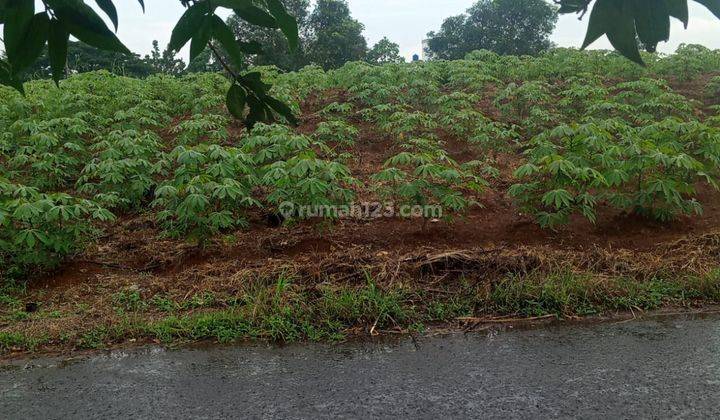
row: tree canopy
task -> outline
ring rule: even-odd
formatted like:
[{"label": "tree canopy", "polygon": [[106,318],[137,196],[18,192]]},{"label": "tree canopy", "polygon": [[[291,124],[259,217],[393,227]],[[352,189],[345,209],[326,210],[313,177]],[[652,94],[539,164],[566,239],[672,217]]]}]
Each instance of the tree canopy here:
[{"label": "tree canopy", "polygon": [[233,14],[228,18],[227,23],[237,39],[257,41],[262,47],[262,54],[249,54],[245,56],[245,62],[247,66],[253,66],[274,65],[283,70],[289,71],[298,70],[307,64],[307,58],[305,52],[307,45],[307,35],[310,0],[281,0],[288,12],[297,20],[299,31],[299,49],[291,49],[285,36],[275,28],[270,28],[254,25],[245,20],[237,14]]},{"label": "tree canopy", "polygon": [[[239,40],[255,41],[264,46],[263,54],[246,55],[246,66],[273,65],[285,71],[297,70],[309,64],[320,65],[326,69],[339,68],[347,62],[364,59],[368,52],[367,43],[362,33],[364,26],[352,17],[346,0],[323,0],[316,2],[314,9],[310,10],[310,0],[280,0],[289,12],[295,16],[298,22],[299,34],[299,49],[290,52],[286,39],[275,29],[259,27],[249,24],[237,15],[232,15],[226,22]],[[379,44],[378,48],[391,47],[396,44],[388,42]]]},{"label": "tree canopy", "polygon": [[439,32],[428,33],[428,56],[443,59],[460,59],[473,50],[482,49],[509,55],[534,55],[550,48],[552,44],[549,40],[558,18],[556,7],[543,0],[481,0],[476,3],[464,14],[446,19]]},{"label": "tree canopy", "polygon": [[[161,51],[158,42],[153,40],[151,53],[143,58],[136,54],[129,55],[116,52],[102,50],[78,41],[69,41],[66,66],[66,73],[80,73],[99,70],[106,70],[118,75],[141,78],[160,73],[176,76],[194,72],[221,71],[222,69],[213,58],[209,49],[198,56],[187,67],[183,60],[177,57],[176,52],[166,48]],[[35,79],[52,77],[50,57],[46,46],[39,58],[23,72],[22,79]]]},{"label": "tree canopy", "polygon": [[176,57],[176,52],[167,47],[161,52],[159,48],[159,44],[157,40],[152,41],[152,49],[151,54],[145,56],[145,61],[152,67],[155,72],[178,76],[185,72],[186,66],[184,61]]},{"label": "tree canopy", "polygon": [[386,36],[378,42],[367,52],[366,61],[373,64],[398,63],[404,62],[405,60],[400,54],[400,49],[398,44],[391,41]]},{"label": "tree canopy", "polygon": [[309,17],[308,22],[308,56],[310,61],[327,69],[337,68],[350,61],[363,60],[367,51],[367,42],[363,35],[364,25],[352,18],[347,2],[343,0],[318,0],[315,9]]},{"label": "tree canopy", "polygon": [[[116,52],[100,50],[78,41],[69,41],[67,55],[66,70],[71,73],[77,73],[100,70],[106,70],[119,75],[135,77],[146,77],[156,72],[153,66],[136,54],[129,55]],[[22,73],[22,77],[28,79],[48,78],[52,77],[50,58],[47,48],[44,48],[40,57]]]}]

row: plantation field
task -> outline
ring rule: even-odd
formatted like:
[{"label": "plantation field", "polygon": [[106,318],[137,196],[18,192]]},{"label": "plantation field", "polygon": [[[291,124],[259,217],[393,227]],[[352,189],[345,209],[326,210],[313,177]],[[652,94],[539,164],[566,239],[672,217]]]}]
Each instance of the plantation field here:
[{"label": "plantation field", "polygon": [[[25,96],[1,87],[0,113],[0,352],[101,347],[130,340],[230,340],[260,338],[285,341],[339,339],[354,334],[421,331],[436,323],[464,326],[516,317],[566,317],[720,303],[720,52],[688,45],[668,57],[646,56],[646,69],[610,53],[556,50],[535,59],[474,52],[466,60],[373,66],[356,62],[329,73],[313,66],[287,75],[270,68],[253,69],[299,115],[299,126],[279,124],[244,127],[225,110],[226,78],[217,74],[131,79],[100,72],[75,75],[56,86],[50,81],[27,82]],[[353,217],[302,217],[305,206],[362,207],[366,214]],[[400,208],[441,208],[442,214],[397,214]]]}]

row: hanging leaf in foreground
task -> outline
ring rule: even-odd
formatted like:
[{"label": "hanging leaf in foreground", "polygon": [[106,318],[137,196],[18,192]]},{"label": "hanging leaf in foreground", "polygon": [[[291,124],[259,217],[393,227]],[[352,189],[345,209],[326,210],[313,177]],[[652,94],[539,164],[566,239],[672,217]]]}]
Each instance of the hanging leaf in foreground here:
[{"label": "hanging leaf in foreground", "polygon": [[[689,23],[689,11],[688,0],[596,0],[591,8],[592,0],[553,0],[560,5],[559,13],[563,14],[572,13],[581,13],[581,18],[590,10],[590,16],[587,33],[582,48],[586,48],[605,34],[616,50],[629,59],[644,65],[639,51],[638,40],[643,44],[648,52],[656,52],[658,43],[670,40],[671,17],[680,20],[687,30]],[[720,19],[720,0],[693,0],[706,7],[716,16]]]}]

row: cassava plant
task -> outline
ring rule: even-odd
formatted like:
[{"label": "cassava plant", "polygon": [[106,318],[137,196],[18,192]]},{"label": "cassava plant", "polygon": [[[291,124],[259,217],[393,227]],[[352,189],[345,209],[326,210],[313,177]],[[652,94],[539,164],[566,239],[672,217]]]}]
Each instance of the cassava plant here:
[{"label": "cassava plant", "polygon": [[430,206],[441,206],[447,221],[453,213],[461,214],[471,207],[478,204],[474,197],[488,185],[480,172],[493,173],[493,170],[481,162],[475,161],[460,164],[448,156],[436,140],[419,138],[408,140],[406,150],[392,157],[385,162],[384,169],[371,178],[378,183],[379,196],[393,201],[396,206],[416,206],[422,210],[423,231],[429,218],[439,217]]},{"label": "cassava plant", "polygon": [[179,146],[168,155],[169,164],[174,167],[172,177],[158,186],[152,206],[159,210],[156,218],[170,236],[188,236],[198,241],[201,245],[213,235],[239,227],[247,226],[246,210],[252,207],[260,207],[260,203],[253,195],[253,189],[259,183],[252,157],[238,148],[207,144],[192,147]]},{"label": "cassava plant", "polygon": [[623,211],[643,215],[661,221],[669,221],[681,216],[702,212],[702,207],[695,197],[697,184],[703,182],[717,189],[717,167],[720,149],[717,144],[718,131],[700,123],[683,123],[673,118],[645,127],[633,127],[619,119],[595,121],[580,125],[563,125],[534,138],[526,152],[529,162],[518,169],[514,175],[523,182],[513,185],[509,191],[525,210],[535,215],[541,226],[551,228],[568,222],[573,214],[579,213],[593,223],[597,221],[596,208],[601,202]]},{"label": "cassava plant", "polygon": [[321,122],[317,127],[313,135],[316,140],[328,144],[334,144],[342,146],[352,146],[354,145],[359,134],[359,130],[352,125],[340,120],[331,120],[329,121]]},{"label": "cassava plant", "polygon": [[157,159],[158,151],[162,149],[162,141],[157,134],[149,131],[139,132],[135,130],[128,130],[120,131],[116,130],[105,135],[90,147],[93,157],[84,167],[76,184],[77,191],[91,196],[108,208],[137,209],[144,203],[156,185],[155,177],[163,171],[161,163]]},{"label": "cassava plant", "polygon": [[349,168],[341,161],[332,159],[333,151],[322,142],[314,142],[308,137],[292,133],[288,128],[280,126],[268,126],[260,124],[253,131],[245,143],[245,151],[253,156],[253,160],[258,167],[259,179],[267,194],[266,201],[273,206],[276,213],[282,210],[280,206],[289,203],[295,207],[304,206],[348,205],[353,199],[355,195],[353,188],[359,183],[352,177]]},{"label": "cassava plant", "polygon": [[104,208],[92,201],[79,198],[63,193],[42,193],[33,187],[14,183],[0,176],[0,278],[22,276],[33,270],[51,268],[55,267],[65,258],[81,250],[84,244],[90,241],[95,230],[91,221],[106,222],[114,220],[114,215]]}]

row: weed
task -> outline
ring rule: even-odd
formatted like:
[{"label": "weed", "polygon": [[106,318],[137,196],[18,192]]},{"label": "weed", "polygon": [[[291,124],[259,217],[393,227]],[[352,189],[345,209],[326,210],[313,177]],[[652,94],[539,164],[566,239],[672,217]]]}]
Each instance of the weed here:
[{"label": "weed", "polygon": [[15,349],[23,349],[33,351],[39,346],[49,341],[46,335],[41,335],[37,337],[33,337],[17,332],[0,332],[0,353],[8,352]]},{"label": "weed", "polygon": [[77,341],[77,345],[79,348],[90,349],[100,349],[105,347],[105,343],[108,336],[108,332],[106,327],[97,327],[80,335]]},{"label": "weed", "polygon": [[116,293],[112,296],[115,306],[123,310],[133,312],[142,310],[147,307],[147,303],[143,299],[140,292],[137,290],[127,290]]}]

